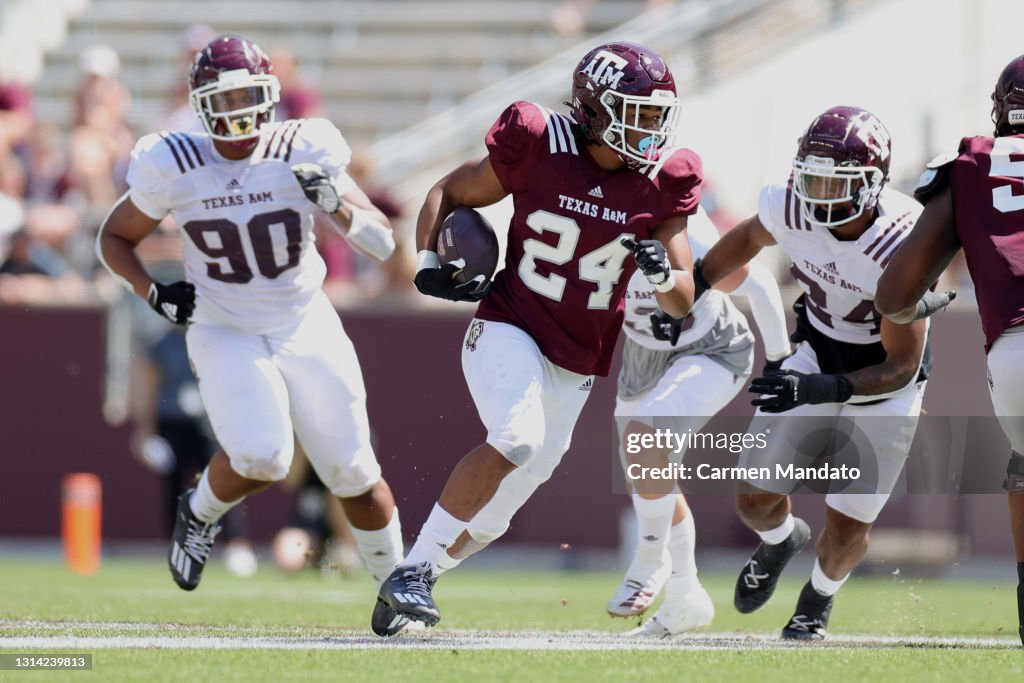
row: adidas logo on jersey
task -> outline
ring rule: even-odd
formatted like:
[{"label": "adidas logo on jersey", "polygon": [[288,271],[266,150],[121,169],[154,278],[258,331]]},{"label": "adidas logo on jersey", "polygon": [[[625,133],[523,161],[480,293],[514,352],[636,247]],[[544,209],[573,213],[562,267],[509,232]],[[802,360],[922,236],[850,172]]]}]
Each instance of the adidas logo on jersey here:
[{"label": "adidas logo on jersey", "polygon": [[604,199],[603,192],[600,186],[596,186],[588,192],[588,195],[600,199]]},{"label": "adidas logo on jersey", "polygon": [[226,190],[240,189],[241,185],[238,180],[233,178],[226,186]]},{"label": "adidas logo on jersey", "polygon": [[838,271],[837,267],[836,262],[832,261],[825,264],[824,267],[825,270],[835,275],[838,275]]},{"label": "adidas logo on jersey", "polygon": [[593,384],[593,377],[589,377],[579,388],[580,391],[589,392],[592,390]]}]

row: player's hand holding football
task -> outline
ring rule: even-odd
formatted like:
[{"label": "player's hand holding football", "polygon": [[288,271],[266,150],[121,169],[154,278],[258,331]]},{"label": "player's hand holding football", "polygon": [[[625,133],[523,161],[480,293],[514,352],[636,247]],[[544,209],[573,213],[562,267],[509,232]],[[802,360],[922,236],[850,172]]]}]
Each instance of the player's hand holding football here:
[{"label": "player's hand holding football", "polygon": [[778,413],[787,411],[799,405],[810,404],[843,403],[853,395],[853,386],[847,378],[841,375],[817,373],[807,374],[791,370],[785,370],[775,374],[756,378],[752,382],[748,392],[759,394],[759,398],[752,400],[752,404],[767,413]]},{"label": "player's hand holding football", "polygon": [[654,286],[657,291],[666,292],[674,288],[674,279],[672,275],[672,269],[664,246],[659,240],[644,240],[636,241],[628,237],[621,240],[622,245],[631,250],[638,266],[650,283]]},{"label": "player's hand holding football", "polygon": [[309,163],[303,163],[290,167],[307,198],[328,214],[333,214],[341,208],[342,201],[326,173],[320,165]]},{"label": "player's hand holding football", "polygon": [[429,263],[422,263],[414,279],[414,284],[422,294],[452,301],[465,301],[476,302],[481,300],[488,292],[492,283],[482,275],[462,284],[457,283],[454,278],[465,265],[464,259],[458,259],[440,266]]},{"label": "player's hand holding football", "polygon": [[671,345],[675,346],[681,333],[684,318],[677,319],[659,310],[650,315],[650,319],[654,338],[662,341],[669,341]]},{"label": "player's hand holding football", "polygon": [[195,288],[193,284],[185,281],[180,281],[167,285],[154,282],[148,290],[147,301],[153,310],[173,323],[179,325],[186,325],[195,309]]}]

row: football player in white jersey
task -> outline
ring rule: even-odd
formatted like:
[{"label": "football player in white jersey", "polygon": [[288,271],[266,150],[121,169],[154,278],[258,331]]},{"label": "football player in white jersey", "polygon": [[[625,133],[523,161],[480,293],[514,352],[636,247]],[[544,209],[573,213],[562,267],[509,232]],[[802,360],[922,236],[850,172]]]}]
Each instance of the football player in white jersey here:
[{"label": "football player in white jersey", "polygon": [[767,447],[747,449],[739,461],[754,474],[738,485],[737,508],[742,519],[762,540],[738,578],[733,602],[744,614],[758,609],[770,598],[783,568],[811,537],[807,523],[792,516],[789,495],[800,483],[785,475],[785,466],[821,467],[825,454],[859,469],[859,477],[849,474],[827,486],[825,528],[817,543],[817,557],[810,579],[801,592],[794,615],[781,633],[785,639],[823,640],[836,592],[866,553],[869,530],[897,481],[913,440],[927,376],[927,321],[898,324],[883,318],[874,307],[875,286],[882,270],[913,226],[922,209],[914,199],[886,187],[891,153],[890,135],[875,116],[857,107],[835,107],[816,117],[802,137],[788,183],[766,185],[761,192],[757,214],[740,223],[714,246],[695,270],[698,291],[721,280],[768,245],[778,244],[791,261],[791,270],[804,292],[797,304],[796,350],[776,372],[754,379],[749,391],[761,395],[752,403],[759,408],[749,431],[765,435]]},{"label": "football player in white jersey", "polygon": [[[96,243],[100,259],[116,278],[174,323],[187,326],[187,348],[218,442],[222,445],[196,486],[181,497],[169,557],[170,573],[183,590],[196,588],[224,513],[244,497],[286,477],[292,457],[295,432],[322,482],[340,499],[351,523],[364,563],[379,583],[403,557],[398,511],[371,446],[363,380],[354,348],[321,288],[326,268],[313,243],[313,211],[319,207],[354,247],[383,261],[395,246],[388,221],[345,172],[351,151],[334,125],[323,119],[272,121],[280,87],[267,56],[257,45],[237,35],[220,36],[197,54],[190,75],[190,100],[206,130],[200,133],[163,132],[142,137],[133,151],[127,179],[130,187],[105,220]],[[154,281],[135,254],[135,247],[170,213],[181,231],[187,281],[165,284]]]},{"label": "football player in white jersey", "polygon": [[[791,351],[781,297],[775,280],[767,269],[753,261],[716,284],[718,289],[705,293],[684,319],[672,319],[657,308],[653,289],[641,274],[633,274],[625,295],[624,345],[615,415],[621,418],[681,416],[672,422],[677,434],[689,429],[697,432],[736,396],[752,373],[754,340],[745,317],[719,288],[746,297],[763,336],[768,364],[781,362]],[[632,501],[637,517],[637,542],[635,555],[619,588],[606,607],[612,616],[631,617],[644,614],[664,586],[666,597],[655,616],[631,633],[635,635],[670,636],[710,624],[714,614],[713,604],[698,579],[694,556],[695,540],[694,520],[684,497],[673,481],[628,479],[633,485]],[[688,221],[687,236],[694,258],[702,258],[720,236],[702,208]],[[643,466],[663,467],[669,463],[666,455],[657,462],[644,462]],[[674,463],[682,460],[682,451],[670,455]]]}]

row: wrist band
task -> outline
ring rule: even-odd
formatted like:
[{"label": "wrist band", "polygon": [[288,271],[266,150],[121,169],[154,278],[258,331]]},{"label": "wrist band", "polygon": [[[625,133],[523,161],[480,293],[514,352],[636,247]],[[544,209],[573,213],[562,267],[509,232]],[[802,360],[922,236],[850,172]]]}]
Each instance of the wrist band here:
[{"label": "wrist band", "polygon": [[420,250],[417,254],[417,272],[426,269],[435,269],[440,267],[439,257],[437,253],[431,250]]}]

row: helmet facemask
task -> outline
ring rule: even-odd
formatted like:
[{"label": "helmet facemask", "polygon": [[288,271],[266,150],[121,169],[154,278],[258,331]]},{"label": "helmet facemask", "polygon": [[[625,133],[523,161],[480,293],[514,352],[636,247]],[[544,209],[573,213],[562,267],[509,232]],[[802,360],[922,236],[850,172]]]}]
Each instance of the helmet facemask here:
[{"label": "helmet facemask", "polygon": [[800,203],[803,218],[812,224],[832,229],[850,223],[875,206],[884,183],[885,173],[877,167],[853,165],[847,166],[836,166],[833,158],[808,155],[802,159],[798,157],[793,161],[794,175],[793,190]]},{"label": "helmet facemask", "polygon": [[[600,134],[601,142],[616,151],[631,168],[644,168],[657,164],[669,155],[674,149],[680,109],[676,94],[668,90],[655,90],[648,96],[628,95],[609,89],[600,96],[599,103],[607,114],[609,123]],[[660,123],[654,128],[643,125],[642,117],[654,116]],[[638,139],[632,144],[631,139]]]},{"label": "helmet facemask", "polygon": [[226,142],[239,142],[257,138],[261,127],[274,120],[274,105],[280,100],[280,87],[277,77],[271,74],[252,74],[246,68],[218,73],[217,80],[206,83],[190,91],[190,103],[199,116],[211,138]]}]

